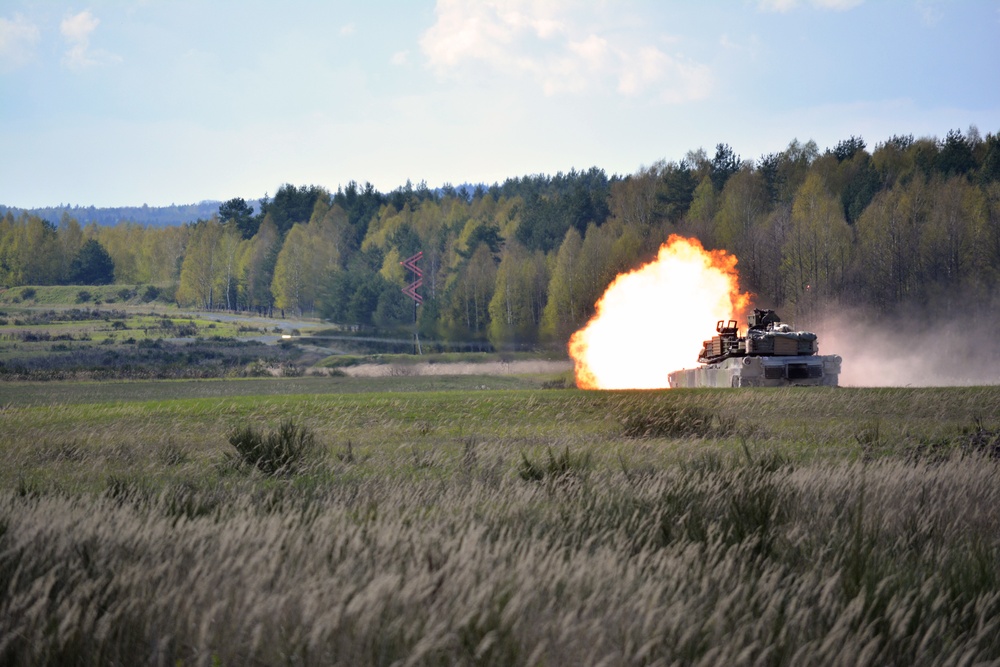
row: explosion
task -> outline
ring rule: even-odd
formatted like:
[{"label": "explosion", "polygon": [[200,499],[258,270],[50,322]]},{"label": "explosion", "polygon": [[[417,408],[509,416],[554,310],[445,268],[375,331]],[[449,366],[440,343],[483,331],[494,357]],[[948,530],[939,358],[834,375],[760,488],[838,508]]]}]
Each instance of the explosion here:
[{"label": "explosion", "polygon": [[714,333],[717,321],[724,318],[742,321],[751,295],[740,292],[736,268],[737,258],[723,250],[706,251],[697,239],[672,235],[661,247],[655,260],[630,272],[618,275],[596,305],[596,314],[584,328],[574,333],[569,342],[569,352],[574,361],[577,386],[582,389],[653,389],[668,387],[668,373],[693,365],[704,340]]}]

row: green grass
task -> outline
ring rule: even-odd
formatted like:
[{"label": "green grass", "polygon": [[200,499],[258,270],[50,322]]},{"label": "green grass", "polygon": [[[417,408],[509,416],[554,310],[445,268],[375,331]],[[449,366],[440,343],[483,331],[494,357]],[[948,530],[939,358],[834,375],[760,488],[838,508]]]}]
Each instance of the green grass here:
[{"label": "green grass", "polygon": [[[98,300],[103,305],[143,305],[142,296],[145,286],[111,284],[113,285],[79,286],[37,286],[0,289],[0,306],[17,306],[94,307]],[[78,296],[81,291],[87,291],[92,297],[84,303],[80,303]],[[24,289],[34,290],[34,295],[27,299],[23,298]],[[123,290],[133,292],[126,298],[122,298]],[[156,303],[160,308],[166,304]]]},{"label": "green grass", "polygon": [[420,355],[406,354],[333,355],[320,360],[316,365],[321,367],[332,368],[342,368],[365,364],[391,364],[412,365],[422,363],[436,364],[453,363],[480,363],[524,361],[551,360],[557,356],[550,352],[522,352],[500,353],[470,352],[449,352],[445,353],[429,353]]},{"label": "green grass", "polygon": [[[985,414],[1000,414],[1000,388],[856,389],[677,390],[657,392],[591,392],[537,389],[541,379],[463,376],[459,377],[353,378],[308,378],[182,382],[56,383],[0,383],[0,450],[20,462],[0,470],[0,480],[10,483],[22,474],[40,479],[51,475],[51,484],[88,487],[100,482],[102,471],[84,467],[51,474],[44,455],[34,464],[32,453],[76,442],[93,449],[127,447],[136,453],[136,474],[149,472],[144,463],[161,448],[178,444],[207,462],[219,458],[229,431],[250,421],[273,426],[289,416],[310,427],[327,454],[351,444],[357,451],[384,462],[399,456],[409,460],[413,449],[432,450],[446,463],[437,472],[451,474],[469,438],[494,449],[510,470],[515,470],[523,452],[536,456],[552,447],[591,454],[601,465],[615,466],[623,453],[640,465],[666,466],[700,450],[739,456],[745,448],[776,450],[793,460],[858,460],[864,456],[905,455],[926,443],[955,442]],[[638,414],[709,414],[709,429],[656,432],[638,438],[631,428]],[[364,467],[363,474],[391,475],[410,466]],[[878,443],[872,447],[866,417],[879,419]]]},{"label": "green grass", "polygon": [[486,391],[536,389],[545,383],[547,376],[441,376],[334,377],[256,378],[189,380],[166,380],[0,383],[0,406],[63,405],[128,401],[165,401],[193,398],[217,399],[236,396],[267,397],[300,395],[432,392],[437,391],[479,393]]},{"label": "green grass", "polygon": [[[0,635],[1,664],[479,664],[992,664],[1000,658],[1000,462],[989,446],[1000,438],[1000,387],[916,389],[786,389],[601,392],[543,388],[545,377],[400,376],[146,382],[0,383]],[[259,440],[308,432],[311,444],[292,468],[239,464],[230,440],[242,430]]]},{"label": "green grass", "polygon": [[263,335],[274,336],[273,327],[269,330],[267,321],[247,320],[224,314],[213,316],[183,315],[177,312],[154,312],[153,308],[124,310],[116,306],[86,306],[69,308],[15,307],[0,312],[0,379],[134,379],[146,377],[235,377],[276,373],[301,374],[303,369],[297,363],[302,354],[300,348],[284,343],[266,347],[257,339]]}]

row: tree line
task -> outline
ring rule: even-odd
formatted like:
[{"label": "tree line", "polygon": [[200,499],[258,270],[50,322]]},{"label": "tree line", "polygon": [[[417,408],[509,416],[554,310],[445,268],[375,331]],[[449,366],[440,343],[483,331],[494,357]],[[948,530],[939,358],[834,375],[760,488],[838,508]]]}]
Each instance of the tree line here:
[{"label": "tree line", "polygon": [[[785,150],[745,161],[726,144],[717,145],[713,157],[699,148],[678,161],[660,161],[631,175],[608,177],[602,169],[512,178],[499,185],[436,189],[409,183],[387,194],[353,182],[333,192],[321,187],[284,185],[256,209],[239,197],[223,203],[212,217],[180,226],[151,228],[128,222],[112,227],[79,224],[65,213],[56,225],[36,215],[6,213],[0,220],[0,283],[8,286],[108,282],[159,285],[183,307],[317,315],[339,324],[383,330],[418,330],[423,338],[451,341],[488,341],[498,348],[562,343],[592,315],[594,304],[614,276],[652,258],[671,232],[696,236],[708,247],[727,249],[737,255],[743,288],[755,293],[757,305],[775,307],[790,320],[836,304],[867,305],[886,315],[908,308],[955,308],[961,301],[990,303],[1000,283],[1000,135],[950,131],[944,139],[894,136],[869,149],[864,139],[853,136],[822,152],[814,142],[792,141]],[[422,249],[425,303],[417,309],[401,290],[411,279],[400,262]]]},{"label": "tree line", "polygon": [[64,205],[27,209],[6,206],[0,203],[0,217],[9,212],[16,217],[23,212],[49,220],[60,220],[64,214],[72,217],[82,224],[93,222],[99,225],[115,225],[122,221],[130,221],[145,226],[175,226],[197,219],[210,217],[217,212],[219,202],[204,201],[196,204],[161,206],[149,206],[103,207],[71,205]]}]

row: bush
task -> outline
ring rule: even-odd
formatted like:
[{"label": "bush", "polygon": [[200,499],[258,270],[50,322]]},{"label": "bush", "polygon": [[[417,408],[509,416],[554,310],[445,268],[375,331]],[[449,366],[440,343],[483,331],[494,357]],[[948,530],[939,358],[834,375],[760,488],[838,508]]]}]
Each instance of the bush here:
[{"label": "bush", "polygon": [[264,434],[258,429],[252,426],[246,426],[235,429],[229,436],[229,442],[235,449],[242,462],[254,466],[266,475],[275,475],[294,471],[315,447],[315,436],[305,427],[296,425],[291,419],[285,419],[277,430]]},{"label": "bush", "polygon": [[28,287],[30,288],[25,288],[21,291],[20,295],[23,300],[27,300],[34,299],[37,293],[35,289]]},{"label": "bush", "polygon": [[141,297],[141,298],[144,303],[148,303],[157,299],[160,295],[160,290],[156,286],[150,285],[145,288]]},{"label": "bush", "polygon": [[76,296],[76,303],[84,303],[88,302],[93,298],[90,292],[86,290],[80,290]]},{"label": "bush", "polygon": [[519,476],[526,481],[541,481],[548,477],[555,479],[562,478],[586,471],[591,466],[591,459],[589,453],[579,456],[572,456],[567,445],[562,453],[554,453],[551,446],[547,451],[547,457],[545,461],[533,461],[522,451],[518,472]]},{"label": "bush", "polygon": [[177,285],[173,284],[159,289],[157,299],[165,303],[171,303],[175,302],[176,298]]},{"label": "bush", "polygon": [[622,413],[619,418],[623,428],[623,434],[627,437],[637,438],[676,437],[705,437],[713,430],[714,423],[718,422],[720,427],[728,425],[717,419],[712,410],[696,406],[646,405],[630,405]]}]

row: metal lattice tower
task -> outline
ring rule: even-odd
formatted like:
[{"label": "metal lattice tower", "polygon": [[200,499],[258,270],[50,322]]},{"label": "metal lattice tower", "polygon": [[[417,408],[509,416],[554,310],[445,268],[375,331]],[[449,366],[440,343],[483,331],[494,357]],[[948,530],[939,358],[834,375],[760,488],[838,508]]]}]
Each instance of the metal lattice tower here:
[{"label": "metal lattice tower", "polygon": [[423,280],[423,274],[417,263],[422,257],[423,253],[421,251],[399,263],[414,273],[415,280],[401,290],[414,301],[417,306],[423,304],[423,297],[417,290],[422,286]]}]

